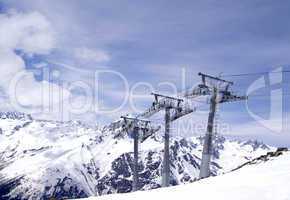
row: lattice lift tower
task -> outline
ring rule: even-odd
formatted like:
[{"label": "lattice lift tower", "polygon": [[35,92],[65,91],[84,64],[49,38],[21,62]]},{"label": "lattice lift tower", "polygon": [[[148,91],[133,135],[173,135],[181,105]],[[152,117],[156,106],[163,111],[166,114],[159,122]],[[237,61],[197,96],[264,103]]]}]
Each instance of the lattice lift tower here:
[{"label": "lattice lift tower", "polygon": [[187,97],[193,97],[207,95],[211,95],[210,102],[210,110],[208,120],[207,131],[204,139],[204,143],[201,163],[200,170],[199,178],[206,178],[210,176],[210,167],[211,157],[213,150],[213,136],[214,120],[217,108],[217,104],[228,102],[240,101],[241,100],[245,100],[248,98],[245,96],[238,96],[233,94],[228,88],[233,85],[233,82],[221,79],[221,78],[208,75],[201,73],[197,74],[202,77],[202,83],[195,88],[192,92],[185,95]]}]

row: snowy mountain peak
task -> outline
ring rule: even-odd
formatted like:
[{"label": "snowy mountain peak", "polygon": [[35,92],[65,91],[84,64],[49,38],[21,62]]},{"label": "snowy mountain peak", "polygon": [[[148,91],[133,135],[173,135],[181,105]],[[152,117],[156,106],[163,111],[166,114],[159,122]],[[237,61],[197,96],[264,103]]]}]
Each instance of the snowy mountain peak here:
[{"label": "snowy mountain peak", "polygon": [[[133,140],[124,132],[125,137],[116,138],[114,133],[108,129],[101,129],[76,121],[63,122],[36,120],[25,120],[15,117],[15,119],[5,118],[0,119],[0,127],[3,132],[0,136],[0,199],[48,199],[52,197],[57,199],[70,198],[76,198],[116,193],[132,192],[133,146]],[[178,185],[192,182],[198,179],[199,170],[202,150],[203,138],[195,137],[188,138],[172,137],[170,143],[171,178],[170,185]],[[220,136],[215,138],[215,147],[211,167],[212,175],[218,175],[232,170],[246,162],[265,153],[274,148],[255,143],[232,141]],[[160,187],[164,143],[162,137],[152,136],[140,144],[139,159],[139,172],[140,182],[139,187],[142,191]]]},{"label": "snowy mountain peak", "polygon": [[0,119],[5,119],[20,120],[24,119],[28,120],[26,119],[32,120],[32,116],[29,114],[22,113],[18,112],[0,112]]},{"label": "snowy mountain peak", "polygon": [[247,146],[245,145],[249,145],[251,146],[255,149],[261,148],[264,149],[268,149],[269,151],[269,147],[262,142],[257,140],[249,140],[245,142],[244,141],[242,145]]}]

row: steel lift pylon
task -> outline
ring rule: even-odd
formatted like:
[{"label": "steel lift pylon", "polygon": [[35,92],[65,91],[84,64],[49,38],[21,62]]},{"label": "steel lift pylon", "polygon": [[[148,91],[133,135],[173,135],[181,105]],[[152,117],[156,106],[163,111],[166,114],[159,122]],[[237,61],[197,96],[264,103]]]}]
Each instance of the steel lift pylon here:
[{"label": "steel lift pylon", "polygon": [[[165,109],[165,133],[164,138],[165,142],[164,147],[164,152],[162,180],[162,186],[169,186],[170,178],[170,174],[169,151],[169,144],[170,134],[169,136],[170,123],[178,119],[195,111],[197,108],[192,108],[184,102],[184,100],[180,98],[177,98],[164,95],[155,93],[152,93],[154,100],[151,106],[144,112],[136,116],[136,118],[148,118],[161,111]],[[115,133],[116,137],[127,129],[124,126],[124,120],[121,119],[112,123],[107,127]],[[152,135],[158,131],[158,129],[151,129],[147,134],[143,136],[143,140],[145,140]]]},{"label": "steel lift pylon", "polygon": [[[148,113],[162,110],[165,110],[165,124],[164,145],[164,155],[163,160],[162,181],[162,187],[168,187],[170,184],[170,148],[169,150],[170,142],[170,123],[175,120],[181,117],[194,111],[194,110],[189,108],[182,104],[184,101],[183,99],[164,95],[155,93],[151,93],[154,97],[154,101],[151,108],[146,112],[145,113],[146,116]],[[171,115],[171,110],[173,110],[173,115]]]},{"label": "steel lift pylon", "polygon": [[247,99],[247,96],[242,96],[234,95],[229,89],[233,84],[233,82],[229,81],[216,77],[201,73],[198,74],[200,77],[201,75],[202,83],[195,88],[190,93],[186,93],[184,97],[190,98],[200,96],[209,95],[211,96],[210,101],[210,113],[209,111],[207,130],[205,135],[202,155],[199,178],[206,178],[210,176],[210,167],[211,157],[213,150],[213,136],[214,120],[216,112],[217,105],[222,103],[239,101]]},{"label": "steel lift pylon", "polygon": [[131,136],[133,137],[134,141],[134,151],[133,172],[133,191],[137,191],[139,188],[139,182],[138,163],[139,141],[143,142],[155,132],[159,130],[161,126],[153,126],[150,121],[141,119],[128,117],[124,116],[121,116],[121,119],[123,119],[123,128],[129,135],[131,131]]}]

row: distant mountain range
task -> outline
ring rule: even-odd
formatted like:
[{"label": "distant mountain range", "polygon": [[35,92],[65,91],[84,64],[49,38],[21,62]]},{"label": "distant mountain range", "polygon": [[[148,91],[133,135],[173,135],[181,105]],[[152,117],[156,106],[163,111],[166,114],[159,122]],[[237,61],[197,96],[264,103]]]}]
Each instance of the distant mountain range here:
[{"label": "distant mountain range", "polygon": [[[13,112],[1,112],[0,117],[0,199],[47,199],[78,198],[116,193],[124,193],[132,191],[133,140],[126,132],[122,136],[116,137],[108,127],[100,128],[77,121],[62,122],[33,119],[30,115]],[[218,135],[215,139],[215,148],[211,165],[212,175],[219,175],[232,170],[255,158],[276,149],[256,141],[240,141],[228,140]],[[202,150],[203,138],[199,137],[184,138],[178,137],[172,137],[170,146],[171,174],[171,185],[179,185],[195,181],[198,177]],[[141,144],[139,169],[140,173],[140,190],[148,190],[160,187],[163,151],[162,129],[156,135],[149,138]]]}]

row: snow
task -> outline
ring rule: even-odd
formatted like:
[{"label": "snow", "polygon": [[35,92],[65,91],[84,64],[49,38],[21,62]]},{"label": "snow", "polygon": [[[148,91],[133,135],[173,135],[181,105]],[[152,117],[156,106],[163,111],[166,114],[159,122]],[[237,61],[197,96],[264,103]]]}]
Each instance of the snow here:
[{"label": "snow", "polygon": [[[9,192],[10,196],[21,194],[28,199],[38,199],[44,194],[48,197],[55,195],[59,198],[64,197],[63,191],[69,192],[71,187],[78,189],[70,198],[75,198],[82,193],[86,196],[95,196],[99,194],[116,193],[122,190],[130,191],[132,179],[131,167],[133,146],[133,140],[124,134],[124,137],[114,138],[114,134],[108,130],[101,129],[78,122],[63,122],[36,120],[19,116],[11,118],[6,117],[0,119],[0,156],[3,166],[0,171],[0,184],[5,183],[18,177],[23,177],[18,185],[14,185]],[[171,158],[173,167],[171,168],[176,183],[183,184],[196,179],[199,173],[199,165],[203,142],[199,137],[185,138],[171,137]],[[222,139],[218,142],[218,155],[213,157],[212,170],[213,174],[222,174],[240,165],[273,149],[272,147],[263,148],[259,145],[256,149],[251,143],[243,143]],[[149,138],[140,144],[139,159],[144,167],[140,172],[143,176],[143,190],[159,187],[161,180],[161,165],[164,145],[161,137],[157,138]],[[163,134],[162,129],[159,135]]]},{"label": "snow", "polygon": [[87,200],[149,200],[157,200],[164,199],[168,200],[187,199],[218,200],[274,200],[290,200],[289,179],[290,181],[290,153],[287,153],[272,160],[255,165],[249,165],[244,167],[239,170],[222,175],[206,179],[190,184],[167,188],[157,189],[149,191],[142,191],[133,193],[123,194],[106,195],[101,197],[93,197],[85,199]]}]

